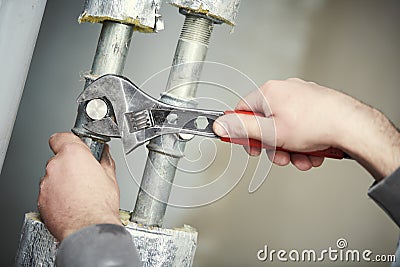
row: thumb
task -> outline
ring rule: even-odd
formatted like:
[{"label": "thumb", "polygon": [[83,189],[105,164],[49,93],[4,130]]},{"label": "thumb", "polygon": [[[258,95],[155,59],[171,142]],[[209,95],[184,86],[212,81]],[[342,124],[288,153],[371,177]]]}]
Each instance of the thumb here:
[{"label": "thumb", "polygon": [[114,160],[112,158],[110,153],[109,146],[106,144],[104,147],[103,153],[101,158],[100,163],[107,175],[108,176],[112,179],[116,181],[115,164]]},{"label": "thumb", "polygon": [[272,117],[269,118],[249,115],[241,114],[228,114],[220,117],[214,122],[213,127],[214,132],[218,135],[222,137],[237,138],[246,138],[259,140],[263,143],[268,145],[275,146],[275,126]]}]

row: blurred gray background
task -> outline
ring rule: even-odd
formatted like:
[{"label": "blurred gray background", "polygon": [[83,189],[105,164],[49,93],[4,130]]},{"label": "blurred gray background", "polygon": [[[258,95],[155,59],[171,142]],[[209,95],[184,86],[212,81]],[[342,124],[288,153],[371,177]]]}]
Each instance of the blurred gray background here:
[{"label": "blurred gray background", "polygon": [[[212,36],[207,59],[234,67],[245,73],[259,85],[270,79],[285,79],[289,77],[298,77],[341,90],[383,111],[396,125],[400,125],[399,91],[400,77],[400,2],[395,0],[282,0],[245,1],[241,5],[237,24],[232,34],[229,26],[216,26]],[[166,218],[166,226],[173,227],[189,224],[198,229],[199,241],[194,266],[283,266],[278,262],[259,262],[255,254],[267,244],[271,249],[311,249],[320,250],[335,246],[337,238],[345,238],[352,249],[370,249],[376,254],[391,254],[395,249],[399,230],[383,211],[367,197],[366,193],[373,180],[368,173],[352,161],[326,160],[322,167],[303,173],[292,167],[272,167],[267,179],[260,189],[252,194],[246,192],[258,159],[250,159],[242,179],[230,193],[215,203],[198,208],[168,208]],[[46,141],[53,132],[69,131],[73,125],[77,106],[75,100],[82,89],[82,74],[90,69],[101,25],[95,24],[77,24],[77,18],[82,9],[83,0],[48,0],[38,40],[0,181],[0,203],[3,216],[1,220],[1,266],[12,266],[25,211],[35,211],[39,180],[43,176],[46,162],[51,155]],[[161,10],[167,29],[156,34],[135,33],[125,71],[126,76],[140,84],[153,74],[170,65],[184,17],[174,7],[164,4]],[[112,141],[112,153],[117,161],[118,177],[121,189],[121,208],[132,210],[138,187],[130,177],[119,142]],[[145,148],[140,148],[128,163],[133,175],[140,178],[145,160]],[[313,266],[387,266],[390,264],[364,263],[334,263],[327,261]],[[199,179],[208,180],[209,171],[192,176],[186,172],[177,172],[177,181]],[[243,159],[247,159],[245,152],[235,147],[234,165],[241,166]],[[230,152],[230,146],[215,142],[220,157]],[[223,100],[226,95],[217,89],[210,97]],[[157,97],[163,87],[148,89],[149,94]],[[251,88],[233,88],[239,95],[245,95]],[[234,107],[236,100],[228,98],[226,104]],[[225,166],[219,166],[217,159],[213,168],[224,170]],[[189,146],[188,153],[196,152],[198,148]],[[225,74],[222,79],[230,80],[235,78]],[[207,145],[202,153],[208,154]]]}]

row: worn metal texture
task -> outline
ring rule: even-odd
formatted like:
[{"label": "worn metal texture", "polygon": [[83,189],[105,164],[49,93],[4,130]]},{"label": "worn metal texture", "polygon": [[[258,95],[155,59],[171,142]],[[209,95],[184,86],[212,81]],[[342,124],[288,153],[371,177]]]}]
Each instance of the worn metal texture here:
[{"label": "worn metal texture", "polygon": [[55,257],[57,250],[58,245],[58,241],[52,236],[45,226],[40,220],[38,213],[25,213],[25,219],[22,228],[20,240],[19,247],[17,251],[15,262],[15,267],[25,267],[38,266],[49,267],[55,265]]},{"label": "worn metal texture", "polygon": [[214,19],[220,20],[223,22],[233,26],[235,23],[239,8],[240,4],[240,0],[223,0],[225,1],[217,0],[171,0],[168,2],[172,5],[197,13],[203,14],[210,17]]},{"label": "worn metal texture", "polygon": [[[149,151],[135,207],[132,213],[131,220],[145,225],[162,226],[171,189],[179,159],[183,156],[182,151],[184,151],[185,143],[178,135],[168,134],[152,139],[147,147]],[[208,44],[213,28],[213,21],[205,18],[187,14],[177,46],[167,84],[166,91],[162,94],[161,101],[176,106],[191,107],[195,107],[197,103],[194,99],[197,91],[197,85],[208,49]]]},{"label": "worn metal texture", "polygon": [[106,1],[102,0],[85,0],[84,9],[83,13],[79,16],[79,22],[88,22],[97,23],[109,20],[119,22],[126,24],[131,24],[136,26],[136,30],[144,32],[156,32],[164,28],[163,22],[159,11],[161,3],[161,0],[110,0]]},{"label": "worn metal texture", "polygon": [[[195,252],[197,245],[197,233],[195,229],[186,225],[182,228],[178,229],[166,229],[145,227],[123,220],[127,212],[121,210],[121,219],[128,224],[124,227],[132,236],[132,238],[144,267],[154,267],[158,266],[171,267],[188,267],[192,266]],[[16,267],[29,267],[34,266],[51,267],[55,266],[55,261],[58,245],[57,240],[53,237],[40,220],[38,214],[34,212],[25,214],[25,220],[23,225],[19,248],[16,257]]]},{"label": "worn metal texture", "polygon": [[180,229],[149,228],[137,225],[137,224],[131,222],[125,227],[132,236],[134,243],[138,251],[139,256],[142,262],[144,267],[163,266],[171,266],[188,267],[192,266],[195,252],[197,245],[197,233],[194,228],[186,225]]}]

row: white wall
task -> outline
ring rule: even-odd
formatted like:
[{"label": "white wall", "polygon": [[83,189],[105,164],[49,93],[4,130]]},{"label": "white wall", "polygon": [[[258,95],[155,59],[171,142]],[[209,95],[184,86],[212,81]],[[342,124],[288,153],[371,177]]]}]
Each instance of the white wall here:
[{"label": "white wall", "polygon": [[44,10],[46,4],[46,0],[0,0],[0,56],[2,63],[0,66],[1,79],[0,104],[0,174],[6,153],[23,90],[28,71],[40,26]]}]

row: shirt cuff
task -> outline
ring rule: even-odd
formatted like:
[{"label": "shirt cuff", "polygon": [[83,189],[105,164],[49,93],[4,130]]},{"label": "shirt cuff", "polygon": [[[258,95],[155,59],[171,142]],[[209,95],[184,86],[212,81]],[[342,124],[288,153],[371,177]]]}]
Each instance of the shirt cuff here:
[{"label": "shirt cuff", "polygon": [[129,233],[123,226],[111,224],[99,224],[97,225],[93,225],[83,228],[67,237],[62,241],[57,253],[56,262],[56,267],[74,267],[83,266],[87,267],[96,266],[100,267],[107,266],[124,266],[137,267],[142,266],[131,236]]},{"label": "shirt cuff", "polygon": [[379,182],[372,185],[368,192],[368,195],[389,215],[396,224],[400,227],[400,167],[395,172],[390,175]]}]

